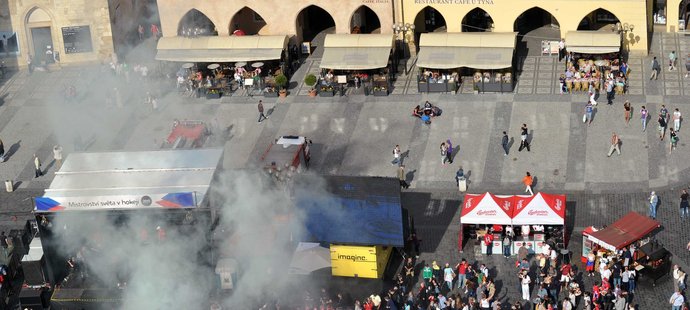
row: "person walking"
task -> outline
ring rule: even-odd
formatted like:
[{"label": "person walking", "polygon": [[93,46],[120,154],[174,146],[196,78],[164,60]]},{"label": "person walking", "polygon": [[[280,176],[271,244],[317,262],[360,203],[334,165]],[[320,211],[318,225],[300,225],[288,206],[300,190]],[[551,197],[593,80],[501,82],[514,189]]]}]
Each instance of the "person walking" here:
[{"label": "person walking", "polygon": [[529,286],[531,282],[531,280],[528,274],[527,275],[527,270],[524,270],[520,272],[519,277],[521,285],[522,299],[525,300],[530,300],[530,293]]},{"label": "person walking", "polygon": [[640,117],[642,124],[642,130],[643,132],[646,131],[646,128],[648,116],[648,111],[645,106],[641,106],[640,115],[641,115]]},{"label": "person walking", "polygon": [[531,172],[526,172],[525,178],[524,176],[522,180],[523,183],[526,187],[525,192],[529,192],[533,197],[534,193],[532,189],[533,182],[533,178],[530,173]]},{"label": "person walking", "polygon": [[620,157],[620,153],[621,154],[619,146],[620,144],[620,140],[618,136],[614,131],[612,134],[611,140],[611,144],[607,157],[610,157],[613,153],[615,150]]},{"label": "person walking", "polygon": [[688,78],[690,75],[690,54],[688,54],[686,60],[685,64],[686,70],[685,78]]},{"label": "person walking", "polygon": [[503,131],[503,135],[501,144],[504,151],[504,156],[507,156],[509,151],[509,138],[506,131]]},{"label": "person walking", "polygon": [[53,157],[56,164],[56,170],[59,170],[62,164],[63,156],[62,152],[64,151],[60,145],[55,145],[53,148]]},{"label": "person walking", "polygon": [[447,144],[447,149],[446,156],[447,160],[451,165],[453,162],[452,156],[453,150],[453,146],[449,138],[446,142]]},{"label": "person walking", "polygon": [[262,101],[263,100],[259,100],[258,104],[257,106],[259,115],[258,122],[260,122],[263,120],[267,119],[269,118],[265,116],[264,111],[264,107]]},{"label": "person walking", "polygon": [[672,128],[670,128],[669,133],[670,137],[669,146],[669,153],[673,151],[672,150],[676,148],[677,144],[678,138],[677,132]]},{"label": "person walking", "polygon": [[668,123],[670,119],[670,117],[668,109],[662,103],[661,108],[659,113],[665,120]]},{"label": "person walking", "polygon": [[396,165],[396,164],[400,165],[402,163],[401,158],[401,150],[399,145],[396,145],[393,150],[392,152],[394,157],[393,161],[391,163],[392,165]]},{"label": "person walking", "polygon": [[566,48],[565,44],[565,40],[563,37],[558,43],[558,49],[559,63],[565,56]]},{"label": "person walking", "polygon": [[43,173],[41,169],[41,162],[40,160],[35,153],[33,154],[34,160],[35,174],[35,178],[37,178],[43,175]]},{"label": "person walking", "polygon": [[675,51],[672,51],[669,55],[669,71],[676,69],[676,63],[677,57]]},{"label": "person walking", "polygon": [[399,181],[401,188],[406,189],[410,188],[409,187],[409,185],[406,181],[405,170],[404,172],[405,167],[404,165],[400,165],[398,169],[398,175]]},{"label": "person walking", "polygon": [[445,142],[442,142],[440,146],[440,156],[441,154],[442,165],[445,165],[447,160],[448,160],[448,147]]},{"label": "person walking", "polygon": [[681,290],[679,289],[677,290],[676,290],[674,294],[670,297],[669,302],[672,306],[672,310],[681,310],[685,302],[685,300]]},{"label": "person walking", "polygon": [[624,104],[624,114],[626,125],[628,128],[630,119],[631,119],[632,109],[630,102],[627,99]]},{"label": "person walking", "polygon": [[690,205],[688,201],[689,197],[690,197],[686,189],[681,190],[680,200],[679,211],[681,219],[686,217],[690,217],[690,213],[688,213],[688,208],[689,210]]},{"label": "person walking", "polygon": [[506,233],[502,241],[503,249],[503,254],[505,258],[509,258],[511,255],[511,249],[512,241],[509,235],[507,234]]},{"label": "person walking", "polygon": [[664,140],[667,124],[666,118],[661,115],[663,114],[659,114],[658,120],[658,128],[660,140]]},{"label": "person walking", "polygon": [[659,199],[655,192],[656,191],[652,191],[648,199],[649,203],[649,215],[652,219],[656,219],[656,213]]},{"label": "person walking", "polygon": [[675,108],[673,113],[672,116],[674,129],[677,133],[680,129],[681,121],[682,117],[681,113],[678,108]]},{"label": "person walking", "polygon": [[[597,104],[596,99],[595,101],[596,92],[597,91],[593,90],[589,92],[589,100],[592,104],[592,105],[596,106]],[[592,85],[594,84],[589,84]]]},{"label": "person walking", "polygon": [[585,109],[585,118],[588,126],[590,126],[592,121],[593,115],[593,105],[591,101],[590,101],[586,104]]},{"label": "person walking", "polygon": [[2,140],[0,138],[0,163],[4,162],[5,158],[5,153],[4,144]]},{"label": "person walking", "polygon": [[529,153],[530,149],[530,145],[528,141],[527,142],[528,136],[528,128],[526,124],[522,124],[521,131],[521,142],[520,146],[518,150],[520,153],[522,150],[522,149],[526,148]]},{"label": "person walking", "polygon": [[658,79],[658,74],[661,68],[659,63],[657,59],[657,57],[653,57],[652,63],[651,64],[651,68],[652,72],[650,78],[651,81],[653,79],[656,80]]},{"label": "person walking", "polygon": [[605,87],[606,87],[607,97],[607,103],[608,105],[612,105],[613,104],[614,94],[614,82],[611,78],[607,79]]}]

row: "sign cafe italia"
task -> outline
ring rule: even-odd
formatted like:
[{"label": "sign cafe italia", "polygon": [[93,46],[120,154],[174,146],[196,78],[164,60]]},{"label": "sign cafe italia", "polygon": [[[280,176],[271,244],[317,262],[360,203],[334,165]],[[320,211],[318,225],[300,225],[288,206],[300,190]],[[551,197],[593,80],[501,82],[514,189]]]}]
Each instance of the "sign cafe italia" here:
[{"label": "sign cafe italia", "polygon": [[414,0],[415,4],[488,4],[492,5],[494,4],[493,0]]}]

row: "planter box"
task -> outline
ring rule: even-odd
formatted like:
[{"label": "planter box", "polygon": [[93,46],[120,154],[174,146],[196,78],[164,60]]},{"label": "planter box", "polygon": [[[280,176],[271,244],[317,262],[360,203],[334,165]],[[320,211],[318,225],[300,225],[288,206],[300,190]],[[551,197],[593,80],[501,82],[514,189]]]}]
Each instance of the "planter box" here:
[{"label": "planter box", "polygon": [[206,96],[207,99],[219,99],[221,98],[221,94],[219,93],[207,93]]},{"label": "planter box", "polygon": [[334,91],[327,91],[323,90],[319,92],[319,96],[322,97],[334,97]]},{"label": "planter box", "polygon": [[377,90],[379,91],[374,91],[373,94],[375,96],[386,96],[388,95],[388,91],[386,90]]},{"label": "planter box", "polygon": [[265,97],[278,97],[278,92],[264,92],[263,95]]}]

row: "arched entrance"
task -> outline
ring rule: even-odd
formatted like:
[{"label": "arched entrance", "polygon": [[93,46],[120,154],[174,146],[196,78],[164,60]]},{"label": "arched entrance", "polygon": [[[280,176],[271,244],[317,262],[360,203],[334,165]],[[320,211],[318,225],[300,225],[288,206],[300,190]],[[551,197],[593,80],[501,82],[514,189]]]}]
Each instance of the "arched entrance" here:
[{"label": "arched entrance", "polygon": [[493,20],[487,12],[480,8],[475,8],[466,14],[462,21],[462,32],[479,32],[492,31],[493,25]]},{"label": "arched entrance", "polygon": [[41,8],[36,7],[28,12],[25,20],[27,29],[29,48],[33,54],[34,62],[38,64],[47,64],[54,63],[53,52],[56,48],[53,44],[52,33],[52,19],[48,13]]},{"label": "arched entrance", "polygon": [[518,16],[514,23],[514,31],[518,32],[516,49],[516,53],[521,56],[536,56],[541,55],[541,40],[560,40],[560,25],[553,15],[547,11],[539,7],[534,7],[527,10]]},{"label": "arched entrance", "polygon": [[297,17],[296,22],[297,37],[301,37],[303,41],[309,42],[314,40],[318,34],[326,30],[330,33],[335,33],[335,21],[329,13],[323,9],[315,5],[311,5],[301,10]]},{"label": "arched entrance", "polygon": [[684,0],[680,2],[679,7],[679,19],[683,21],[683,26],[685,26],[681,29],[687,29],[688,20],[690,17],[690,0]]},{"label": "arched entrance", "polygon": [[666,24],[667,14],[667,0],[654,0],[652,4],[652,8],[653,20],[654,24]]},{"label": "arched entrance", "polygon": [[261,30],[266,24],[265,19],[252,9],[248,7],[244,7],[236,13],[232,18],[229,25],[229,34],[238,34],[241,32],[247,35],[252,35],[259,34]]},{"label": "arched entrance", "polygon": [[350,29],[351,33],[361,33],[365,34],[370,33],[381,33],[381,26],[379,18],[377,14],[373,10],[366,6],[362,5],[354,12],[351,18],[350,25]]},{"label": "arched entrance", "polygon": [[577,30],[607,30],[612,31],[619,20],[614,14],[604,9],[600,8],[593,11],[586,15],[580,22],[578,26]]},{"label": "arched entrance", "polygon": [[417,33],[438,32],[446,32],[447,26],[445,19],[441,13],[435,9],[429,6],[428,6],[423,9],[416,15],[414,23],[415,25],[415,30]]},{"label": "arched entrance", "polygon": [[195,9],[190,9],[182,18],[179,23],[177,32],[178,36],[209,36],[218,35],[216,27],[212,21],[203,13]]}]

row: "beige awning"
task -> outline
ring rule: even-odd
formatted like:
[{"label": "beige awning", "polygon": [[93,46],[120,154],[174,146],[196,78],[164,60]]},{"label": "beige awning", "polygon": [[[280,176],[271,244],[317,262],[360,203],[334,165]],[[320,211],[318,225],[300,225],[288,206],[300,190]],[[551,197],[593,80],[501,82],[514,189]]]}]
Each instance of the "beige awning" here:
[{"label": "beige awning", "polygon": [[515,47],[517,33],[513,32],[502,33],[498,32],[474,32],[472,33],[425,33],[420,36],[420,49],[417,61],[417,66],[425,68],[440,69],[447,69],[463,67],[478,69],[499,69],[512,67],[512,59]]},{"label": "beige awning", "polygon": [[394,44],[394,37],[390,34],[327,34],[325,38],[323,56],[320,64],[320,68],[341,70],[362,70],[383,68],[387,66],[390,54]]},{"label": "beige awning", "polygon": [[572,52],[588,54],[600,54],[618,52],[620,51],[621,39],[620,35],[612,32],[596,31],[570,31],[566,33],[565,41],[566,43],[566,50]]},{"label": "beige awning", "polygon": [[282,52],[287,46],[288,36],[264,36],[254,35],[252,36],[219,36],[197,37],[193,38],[185,37],[163,37],[158,42],[156,60],[187,62],[246,62],[270,60],[276,60],[281,59]]}]

